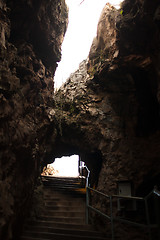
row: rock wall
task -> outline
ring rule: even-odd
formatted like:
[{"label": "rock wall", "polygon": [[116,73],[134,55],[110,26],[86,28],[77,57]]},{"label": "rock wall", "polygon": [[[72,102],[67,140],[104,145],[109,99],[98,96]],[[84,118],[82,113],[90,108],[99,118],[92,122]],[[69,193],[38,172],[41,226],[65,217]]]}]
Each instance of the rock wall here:
[{"label": "rock wall", "polygon": [[43,0],[39,1],[31,1],[25,0],[19,1],[1,0],[0,3],[0,102],[1,106],[0,111],[0,160],[0,239],[6,240],[15,238],[17,239],[17,230],[21,230],[21,224],[28,211],[37,177],[39,176],[40,163],[47,153],[51,151],[47,147],[50,140],[51,131],[53,136],[50,142],[54,142],[54,135],[56,132],[54,125],[50,120],[48,110],[52,105],[53,94],[54,90],[53,78],[57,63],[61,57],[61,46],[67,25],[67,8],[64,0],[58,1],[59,0],[47,1]]},{"label": "rock wall", "polygon": [[[108,4],[104,8],[98,25],[97,36],[94,40],[89,55],[89,59],[81,63],[78,70],[74,73],[60,89],[56,94],[55,99],[57,126],[59,130],[55,147],[55,153],[60,145],[68,146],[68,153],[76,152],[83,155],[87,164],[94,174],[91,179],[91,185],[95,184],[97,189],[107,194],[117,194],[117,183],[121,181],[127,181],[132,183],[132,194],[135,196],[145,196],[153,189],[155,185],[159,186],[160,174],[159,160],[160,152],[159,144],[160,144],[159,86],[160,74],[159,70],[160,42],[160,34],[159,1],[136,1],[126,0],[118,11]],[[141,239],[145,236],[138,236],[137,230],[132,229],[131,234],[127,231],[122,231],[123,239]],[[106,209],[106,207],[103,202],[99,202],[99,197],[95,197],[93,201],[95,206]],[[97,160],[89,156],[94,156],[98,153],[100,164],[97,172]],[[63,153],[63,147],[60,149]]]},{"label": "rock wall", "polygon": [[[4,240],[16,239],[23,219],[27,215],[42,161],[50,163],[50,158],[78,153],[86,163],[91,171],[90,183],[97,189],[107,194],[117,194],[117,182],[128,181],[132,183],[132,195],[144,196],[150,192],[154,186],[159,184],[160,176],[159,158],[160,154],[160,138],[159,111],[160,93],[159,88],[160,72],[159,68],[160,60],[160,29],[159,0],[152,1],[148,0],[127,0],[122,4],[122,8],[118,10],[107,4],[103,11],[98,25],[97,36],[94,40],[88,58],[80,64],[79,68],[67,81],[54,96],[53,76],[56,68],[56,64],[60,59],[60,48],[67,25],[67,9],[63,0],[38,1],[24,0],[20,1],[0,0],[0,70],[1,74],[0,85],[1,116],[0,141],[1,154],[0,169],[0,238]],[[135,230],[129,232],[122,227],[122,239],[143,239],[145,236],[138,236]],[[106,204],[95,196],[92,200],[93,205],[106,210]],[[95,216],[95,221],[101,222]]]}]

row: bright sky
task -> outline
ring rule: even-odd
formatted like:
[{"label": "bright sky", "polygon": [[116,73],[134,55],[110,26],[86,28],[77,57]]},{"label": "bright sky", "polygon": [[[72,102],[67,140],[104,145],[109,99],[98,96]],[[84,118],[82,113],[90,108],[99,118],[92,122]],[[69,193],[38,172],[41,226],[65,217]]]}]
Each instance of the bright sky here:
[{"label": "bright sky", "polygon": [[78,168],[78,164],[79,156],[77,155],[73,155],[69,157],[56,158],[54,162],[50,165],[53,166],[55,170],[57,170],[60,172],[53,176],[60,176],[71,177],[75,177],[79,176]]},{"label": "bright sky", "polygon": [[65,0],[69,8],[69,23],[68,27],[62,47],[62,59],[58,66],[54,79],[55,83],[55,89],[60,87],[66,80],[72,72],[74,72],[78,67],[80,62],[87,58],[93,39],[96,35],[97,28],[97,24],[102,10],[106,3],[108,2],[117,8],[119,8],[119,3],[123,1],[121,0],[84,0],[82,3],[82,0]]}]

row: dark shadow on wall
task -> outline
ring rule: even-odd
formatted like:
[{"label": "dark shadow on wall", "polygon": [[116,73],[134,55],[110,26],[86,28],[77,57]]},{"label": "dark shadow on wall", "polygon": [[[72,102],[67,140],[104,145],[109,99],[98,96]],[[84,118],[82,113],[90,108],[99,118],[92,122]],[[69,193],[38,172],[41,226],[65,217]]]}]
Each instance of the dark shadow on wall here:
[{"label": "dark shadow on wall", "polygon": [[136,196],[140,196],[144,197],[148,195],[154,188],[156,186],[160,188],[160,174],[158,174],[155,176],[154,177],[154,173],[153,171],[149,171],[149,173],[148,174],[144,176],[142,184],[140,185],[136,192]]},{"label": "dark shadow on wall", "polygon": [[100,151],[98,150],[93,151],[95,152],[89,153],[85,153],[81,154],[81,160],[85,162],[90,171],[89,183],[91,187],[97,187],[98,183],[99,176],[102,165],[102,155]]},{"label": "dark shadow on wall", "polygon": [[136,88],[136,92],[138,101],[138,118],[137,127],[136,131],[138,136],[147,136],[153,133],[157,130],[159,129],[160,112],[160,108],[159,103],[157,97],[157,84],[156,73],[155,75],[153,71],[148,72],[141,69],[135,69],[132,73],[132,75],[134,79]]}]

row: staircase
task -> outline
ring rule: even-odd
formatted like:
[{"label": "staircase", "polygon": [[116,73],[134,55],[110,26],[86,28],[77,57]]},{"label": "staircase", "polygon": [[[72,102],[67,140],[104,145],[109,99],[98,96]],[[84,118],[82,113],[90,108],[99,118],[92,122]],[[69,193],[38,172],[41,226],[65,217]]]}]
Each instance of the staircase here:
[{"label": "staircase", "polygon": [[80,240],[105,240],[106,238],[103,234],[94,230],[93,226],[85,224],[85,191],[84,187],[80,178],[61,178],[44,176],[42,179],[44,186],[44,194],[45,208],[42,215],[40,215],[36,221],[28,221],[25,226],[23,234],[19,240]]}]

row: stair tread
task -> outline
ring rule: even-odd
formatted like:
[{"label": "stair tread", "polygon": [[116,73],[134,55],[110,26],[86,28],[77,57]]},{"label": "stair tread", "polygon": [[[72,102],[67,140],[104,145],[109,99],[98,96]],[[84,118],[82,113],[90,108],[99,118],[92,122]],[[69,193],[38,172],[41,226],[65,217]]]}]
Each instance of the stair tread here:
[{"label": "stair tread", "polygon": [[[82,232],[91,233],[95,233],[93,234],[97,233],[101,233],[100,234],[102,233],[95,230],[89,230],[85,229],[87,230],[83,229],[72,229],[64,228],[52,227],[40,226],[41,230],[44,228],[44,230],[48,230],[47,233],[48,231],[57,230],[72,231]],[[34,226],[36,227],[32,226],[31,230],[33,228],[38,228],[38,226]],[[27,231],[29,231],[28,229]]]},{"label": "stair tread", "polygon": [[95,230],[93,226],[85,224],[85,197],[86,191],[84,185],[81,178],[73,177],[69,178],[64,177],[42,176],[43,187],[44,191],[44,210],[39,216],[37,220],[28,220],[25,226],[23,234],[21,237],[21,240],[66,240],[82,240],[105,240],[106,236],[102,233]]},{"label": "stair tread", "polygon": [[43,211],[45,212],[49,213],[47,212],[52,213],[58,213],[56,214],[61,213],[65,213],[63,214],[68,213],[85,213],[81,211],[59,211],[55,210],[57,211],[49,210],[51,211]]},{"label": "stair tread", "polygon": [[[44,211],[48,211],[48,209],[48,208],[52,208],[50,209],[49,210],[49,211],[53,211],[56,210],[54,211],[59,211],[63,210],[66,211],[70,210],[70,206],[66,206],[60,205],[62,206],[58,205],[60,206],[45,206],[47,209]],[[76,206],[72,206],[72,210],[74,211],[77,210],[77,207]],[[82,209],[83,211],[84,207],[83,205],[78,207],[80,208],[79,209]],[[55,209],[53,210],[51,209]]]},{"label": "stair tread", "polygon": [[38,240],[36,239],[41,240],[50,240],[48,239],[43,239],[45,238],[41,239],[43,238],[39,238],[27,237],[29,236],[25,237],[27,236],[23,236],[19,239],[21,240],[25,239],[32,240]]},{"label": "stair tread", "polygon": [[[95,236],[104,237],[105,235],[106,234],[97,231],[81,229],[75,229],[59,228],[45,227],[39,226],[41,227],[33,227],[32,225],[32,227],[28,229],[26,227],[26,230],[24,231],[35,232],[52,233],[70,234],[72,235],[89,236]],[[24,233],[25,235],[25,232]]]},{"label": "stair tread", "polygon": [[107,238],[96,236],[90,236],[92,237],[88,236],[81,236],[73,234],[65,234],[57,233],[43,232],[37,232],[39,233],[32,231],[26,231],[23,233],[28,234],[26,233],[31,233],[32,235],[35,234],[47,235],[51,237],[54,236],[61,236],[66,237],[64,236],[69,237],[75,237],[76,239],[84,237],[83,238],[85,237],[87,239],[105,239]]},{"label": "stair tread", "polygon": [[[64,219],[68,218],[67,219],[72,217],[66,216],[56,216],[44,215],[40,215],[40,219],[42,217],[52,218],[56,217],[54,218],[66,218]],[[77,219],[81,218],[80,219],[85,217],[74,217],[73,215],[73,218]]]},{"label": "stair tread", "polygon": [[48,221],[38,220],[36,221],[29,221],[28,224],[34,225],[39,224],[39,225],[43,224],[41,225],[45,224],[43,225],[46,226],[46,224],[53,224],[53,226],[60,225],[58,226],[62,226],[64,227],[65,225],[65,228],[74,227],[75,229],[84,228],[91,229],[94,227],[91,225],[81,224],[71,223],[73,224],[69,223],[59,223],[52,221]]},{"label": "stair tread", "polygon": [[81,223],[85,222],[85,218],[83,217],[58,217],[54,216],[56,217],[48,216],[41,216],[40,219],[43,220],[49,221],[52,220],[50,221],[63,222],[61,223],[67,222],[72,223],[74,222]]}]

